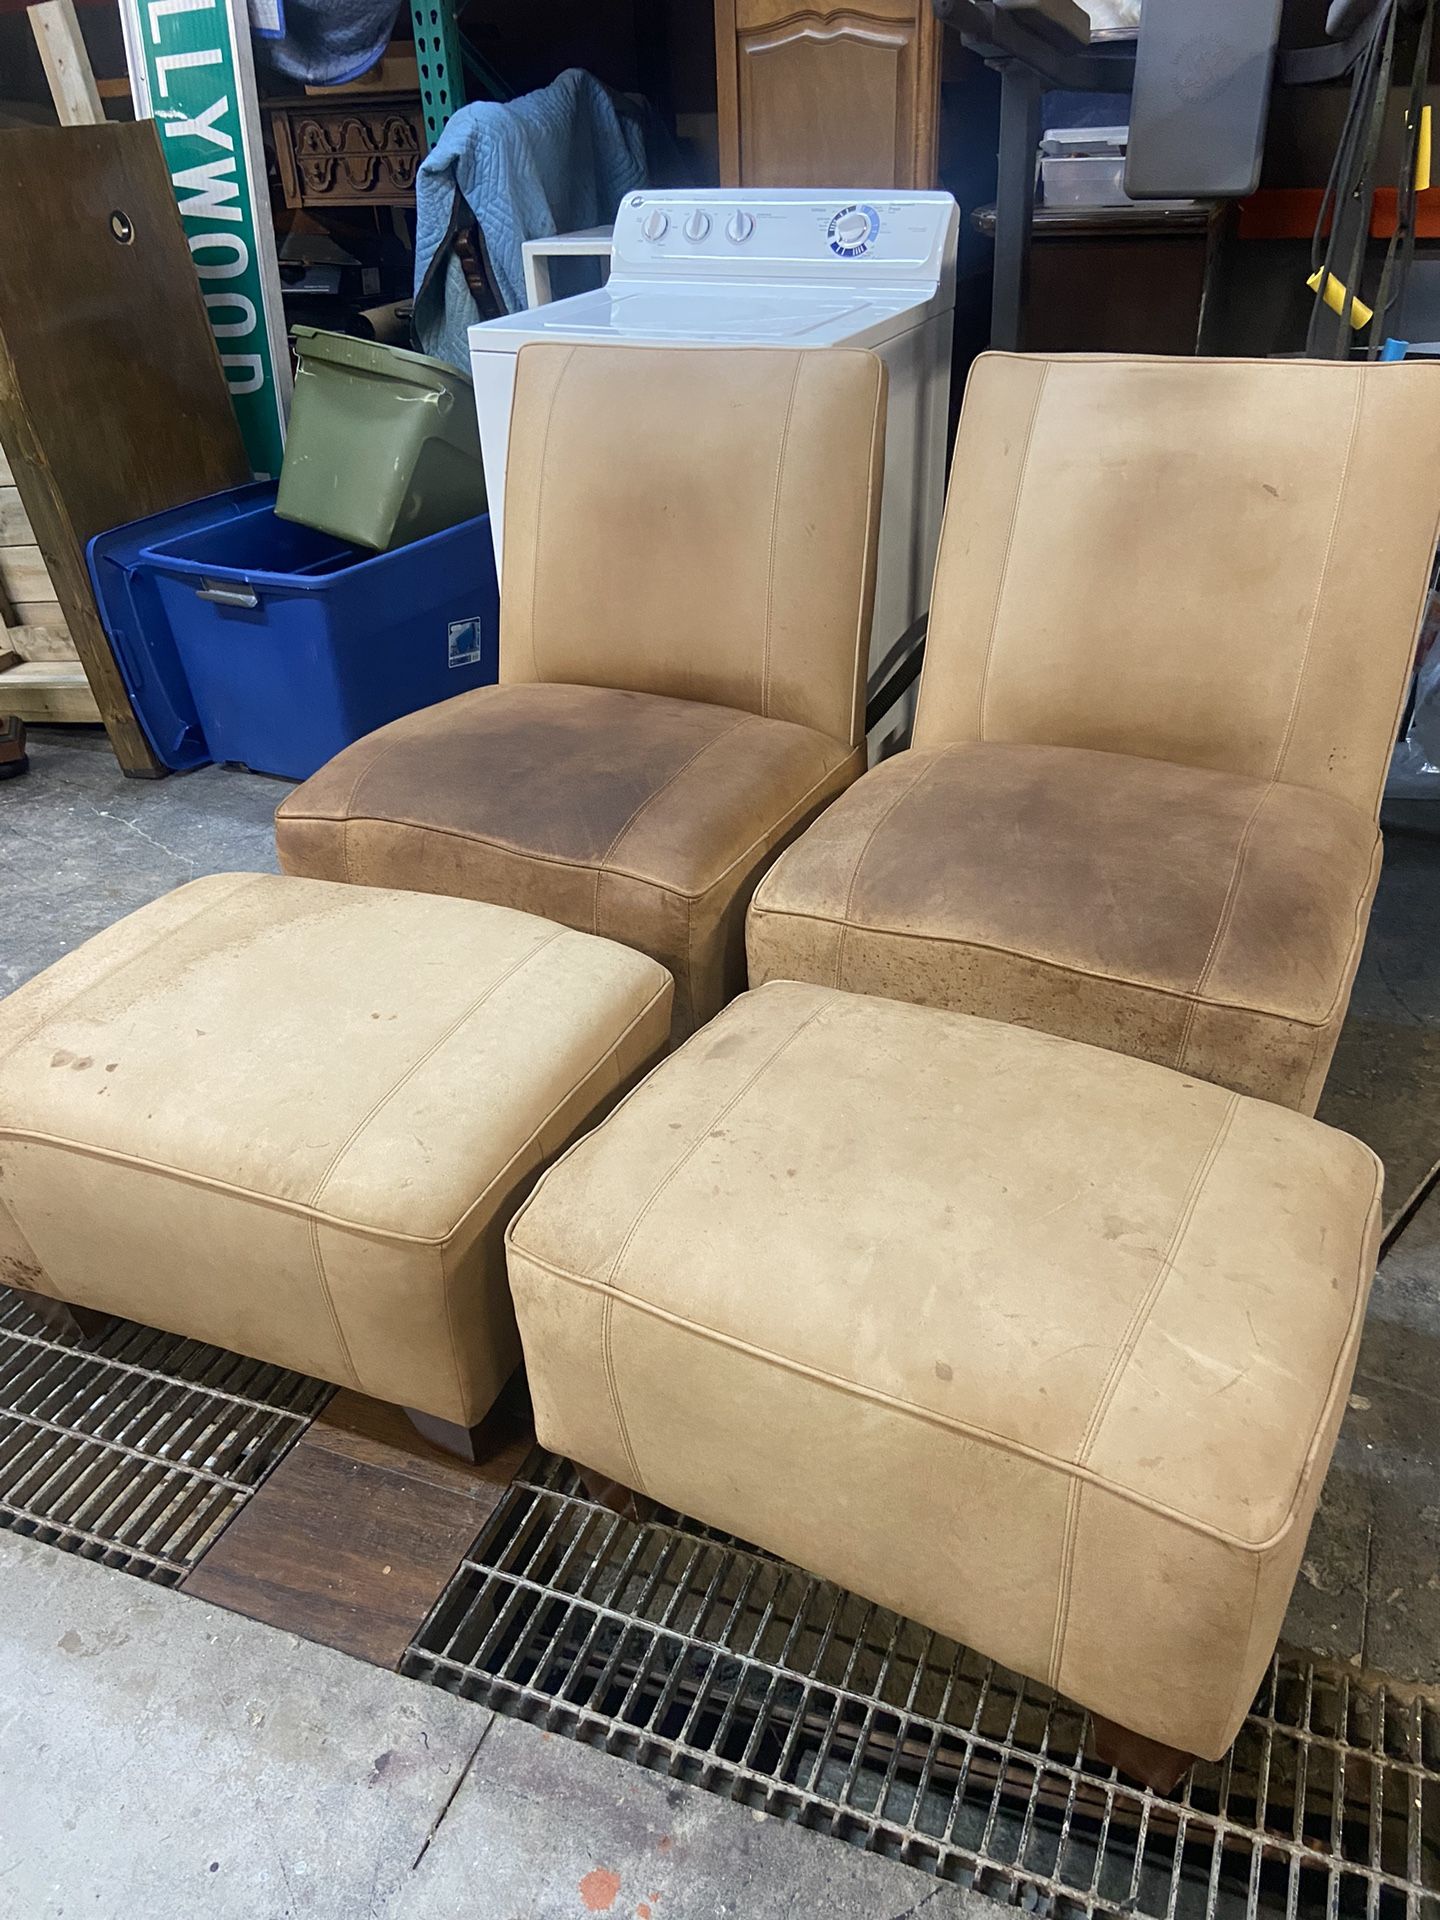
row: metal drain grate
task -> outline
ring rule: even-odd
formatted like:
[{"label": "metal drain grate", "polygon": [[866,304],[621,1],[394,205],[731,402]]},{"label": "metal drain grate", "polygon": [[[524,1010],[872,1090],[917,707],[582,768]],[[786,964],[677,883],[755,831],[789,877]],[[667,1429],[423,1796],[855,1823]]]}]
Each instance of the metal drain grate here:
[{"label": "metal drain grate", "polygon": [[1230,1757],[1196,1769],[1173,1798],[1154,1796],[1084,1756],[1084,1712],[921,1627],[671,1513],[641,1525],[592,1504],[567,1463],[537,1452],[523,1469],[407,1653],[402,1671],[577,1737],[606,1750],[1046,1914],[1136,1913],[1167,1920],[1222,1920],[1260,1914],[1377,1920],[1440,1920],[1440,1707],[1301,1660],[1278,1658]]},{"label": "metal drain grate", "polygon": [[179,1583],[283,1455],[333,1390],[323,1382],[127,1322],[118,1322],[93,1349],[56,1340],[11,1292],[0,1287],[0,1525],[169,1586]]}]

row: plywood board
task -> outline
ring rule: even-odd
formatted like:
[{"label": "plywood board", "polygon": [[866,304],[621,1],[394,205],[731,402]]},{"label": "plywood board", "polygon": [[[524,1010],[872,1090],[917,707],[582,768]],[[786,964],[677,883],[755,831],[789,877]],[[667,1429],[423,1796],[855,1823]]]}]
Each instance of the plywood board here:
[{"label": "plywood board", "polygon": [[135,717],[94,603],[83,555],[93,534],[246,481],[250,472],[153,122],[14,129],[0,143],[0,432],[11,472],[0,484],[16,486],[118,758],[128,773],[161,772]]},{"label": "plywood board", "polygon": [[14,608],[18,623],[0,630],[0,642],[26,660],[76,661],[78,657],[58,607],[52,603],[48,606],[41,604]]},{"label": "plywood board", "polygon": [[17,608],[24,603],[52,601],[54,597],[49,574],[38,545],[0,546],[0,582],[10,600]]},{"label": "plywood board", "polygon": [[29,543],[34,543],[34,535],[17,489],[10,485],[0,484],[0,547]]},{"label": "plywood board", "polygon": [[77,662],[27,662],[0,675],[0,713],[13,715],[29,724],[74,724],[95,723],[102,717],[81,665]]}]

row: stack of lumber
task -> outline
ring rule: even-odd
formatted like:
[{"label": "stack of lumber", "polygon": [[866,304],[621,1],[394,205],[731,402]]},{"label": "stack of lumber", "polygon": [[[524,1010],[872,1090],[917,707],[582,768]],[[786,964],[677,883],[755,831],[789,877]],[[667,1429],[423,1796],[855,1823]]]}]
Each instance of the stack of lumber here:
[{"label": "stack of lumber", "polygon": [[4,454],[0,449],[0,714],[12,714],[26,722],[100,723],[101,716],[79,660],[53,586]]}]

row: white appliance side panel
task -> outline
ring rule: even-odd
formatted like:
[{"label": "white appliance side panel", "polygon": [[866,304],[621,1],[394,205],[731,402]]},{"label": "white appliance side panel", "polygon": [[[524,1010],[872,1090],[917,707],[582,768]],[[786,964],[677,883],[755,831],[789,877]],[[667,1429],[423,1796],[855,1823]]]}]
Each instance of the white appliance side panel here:
[{"label": "white appliance side panel", "polygon": [[[943,312],[878,349],[889,373],[885,460],[874,617],[869,660],[869,690],[872,695],[906,655],[900,643],[907,629],[928,610],[944,499],[952,315]],[[917,689],[913,689],[875,729],[870,740],[871,763],[908,742]]]},{"label": "white appliance side panel", "polygon": [[505,481],[517,355],[508,351],[471,351],[471,365],[497,571],[503,583],[504,519]]}]

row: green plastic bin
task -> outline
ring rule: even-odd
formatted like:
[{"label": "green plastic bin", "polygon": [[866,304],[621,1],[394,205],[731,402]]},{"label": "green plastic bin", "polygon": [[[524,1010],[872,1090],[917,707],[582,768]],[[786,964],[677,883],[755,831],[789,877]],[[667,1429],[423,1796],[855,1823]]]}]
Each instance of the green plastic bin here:
[{"label": "green plastic bin", "polygon": [[326,532],[341,540],[382,551],[421,539],[485,512],[487,504],[473,389],[467,378],[439,360],[390,345],[298,325],[291,330],[299,360],[290,424],[275,510],[279,516]]}]

